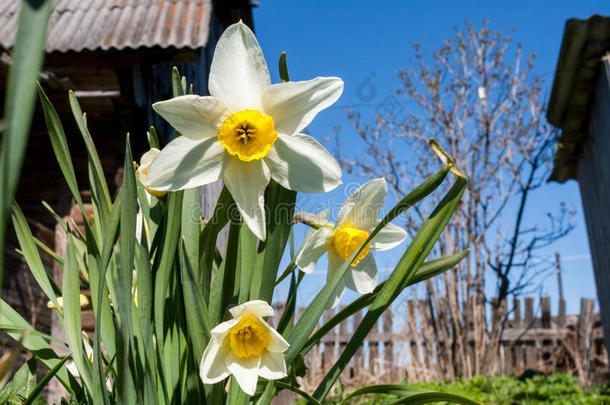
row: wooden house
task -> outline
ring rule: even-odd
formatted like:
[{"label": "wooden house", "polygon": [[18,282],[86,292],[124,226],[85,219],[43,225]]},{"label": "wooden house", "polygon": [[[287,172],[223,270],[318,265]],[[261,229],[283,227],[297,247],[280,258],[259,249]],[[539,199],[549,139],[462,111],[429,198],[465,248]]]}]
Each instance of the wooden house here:
[{"label": "wooden house", "polygon": [[[45,61],[40,81],[59,114],[64,125],[80,189],[88,187],[87,156],[81,136],[77,129],[68,104],[68,90],[73,90],[87,115],[89,128],[100,156],[109,185],[116,188],[115,176],[123,163],[126,133],[130,132],[134,157],[138,158],[147,149],[146,132],[150,125],[156,125],[162,144],[171,138],[171,128],[152,111],[151,103],[171,97],[171,69],[174,64],[193,86],[196,94],[206,94],[209,68],[215,45],[225,26],[240,20],[252,26],[251,4],[246,0],[55,0],[47,34]],[[62,250],[55,242],[61,242],[61,235],[55,233],[55,221],[40,203],[44,200],[61,216],[73,216],[78,221],[76,210],[71,210],[72,198],[53,153],[42,113],[38,106],[33,122],[16,197],[35,235],[53,249]],[[15,250],[17,244],[14,236],[9,235],[7,242],[3,297],[40,331],[50,333],[52,323],[51,312],[46,307],[46,300]],[[0,90],[5,88],[21,1],[0,0]],[[45,256],[45,264],[50,273],[54,267],[50,257]]]},{"label": "wooden house", "polygon": [[548,121],[562,130],[555,157],[553,171],[550,180],[562,183],[571,179],[579,183],[595,277],[606,348],[610,354],[610,130],[610,17],[593,16],[587,20],[569,19],[566,24],[547,114]]}]

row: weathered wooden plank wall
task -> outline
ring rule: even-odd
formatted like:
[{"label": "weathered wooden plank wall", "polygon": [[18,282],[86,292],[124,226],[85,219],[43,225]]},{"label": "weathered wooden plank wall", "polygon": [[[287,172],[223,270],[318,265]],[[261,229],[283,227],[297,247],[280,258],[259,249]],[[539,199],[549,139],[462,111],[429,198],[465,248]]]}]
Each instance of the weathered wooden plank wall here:
[{"label": "weathered wooden plank wall", "polygon": [[597,292],[605,335],[606,348],[610,351],[610,284],[610,220],[610,158],[610,101],[610,55],[607,54],[601,64],[597,85],[595,101],[590,113],[588,137],[583,145],[583,151],[578,163],[578,179],[585,218],[597,289]]}]

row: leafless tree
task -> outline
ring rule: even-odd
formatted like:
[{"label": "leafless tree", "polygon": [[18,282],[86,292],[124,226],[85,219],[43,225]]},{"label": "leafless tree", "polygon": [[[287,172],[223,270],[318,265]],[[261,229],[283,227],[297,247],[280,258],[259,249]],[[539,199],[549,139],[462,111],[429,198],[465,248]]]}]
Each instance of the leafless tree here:
[{"label": "leafless tree", "polygon": [[[557,132],[545,120],[544,81],[533,73],[535,55],[524,56],[521,45],[512,43],[512,33],[505,35],[491,30],[486,20],[480,29],[468,22],[429,56],[417,44],[414,48],[414,62],[398,74],[403,86],[380,104],[374,120],[354,110],[348,109],[348,118],[366,146],[366,152],[351,156],[343,150],[337,135],[337,152],[346,171],[366,178],[384,176],[397,199],[407,193],[411,187],[438,169],[438,163],[428,149],[428,139],[433,136],[451,154],[460,170],[469,177],[469,185],[461,205],[446,230],[435,254],[442,255],[469,248],[471,255],[457,269],[426,285],[427,300],[437,322],[435,329],[438,339],[452,346],[439,349],[439,379],[496,372],[498,343],[507,320],[509,299],[532,291],[543,273],[554,268],[553,261],[539,256],[540,250],[567,234],[572,229],[571,212],[558,202],[548,201],[549,210],[554,211],[538,221],[526,220],[526,212],[533,192],[543,185],[550,172]],[[430,210],[430,206],[418,205],[405,220],[407,231],[414,232]],[[491,325],[486,322],[486,308],[491,309]],[[489,285],[495,285],[495,291],[489,295]]]}]

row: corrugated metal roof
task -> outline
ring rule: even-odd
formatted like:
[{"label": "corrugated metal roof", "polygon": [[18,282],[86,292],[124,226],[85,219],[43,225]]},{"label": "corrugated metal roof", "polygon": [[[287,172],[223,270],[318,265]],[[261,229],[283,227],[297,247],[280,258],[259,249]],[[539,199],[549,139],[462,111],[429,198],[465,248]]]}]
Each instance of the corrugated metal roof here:
[{"label": "corrugated metal roof", "polygon": [[589,112],[591,104],[594,99],[596,82],[601,60],[610,49],[610,18],[597,15],[585,20],[571,19],[566,22],[559,58],[556,69],[547,115],[548,121],[555,126],[562,129],[554,162],[553,171],[549,180],[561,182],[577,178],[578,160],[582,151],[582,143],[586,138],[588,130]]},{"label": "corrugated metal roof", "polygon": [[[211,0],[54,0],[53,10],[49,23],[46,48],[47,53],[90,50],[103,50],[148,47],[200,48],[206,46],[212,8]],[[12,0],[0,0],[0,46],[9,50],[13,45],[19,11],[20,1]]]}]

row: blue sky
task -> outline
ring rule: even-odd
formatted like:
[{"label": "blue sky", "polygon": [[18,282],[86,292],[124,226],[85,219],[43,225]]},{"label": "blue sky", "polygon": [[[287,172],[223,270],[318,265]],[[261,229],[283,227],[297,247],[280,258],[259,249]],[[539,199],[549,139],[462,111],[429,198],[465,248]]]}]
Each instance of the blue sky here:
[{"label": "blue sky", "polygon": [[[291,80],[304,80],[319,76],[339,76],[345,81],[345,91],[336,105],[321,113],[309,128],[310,133],[319,140],[334,136],[333,126],[343,126],[342,143],[348,145],[350,137],[355,135],[345,117],[344,108],[352,107],[373,118],[376,106],[400,86],[395,73],[413,60],[412,45],[420,43],[425,50],[433,50],[445,39],[452,37],[456,26],[462,27],[466,19],[478,26],[487,17],[491,29],[507,33],[514,28],[514,41],[523,43],[524,54],[537,53],[535,72],[544,77],[549,94],[560,47],[565,21],[570,18],[586,18],[594,14],[610,15],[610,3],[606,1],[451,1],[447,0],[427,1],[400,0],[384,1],[311,0],[307,1],[261,0],[261,6],[253,10],[255,31],[270,66],[272,81],[277,82],[277,57],[286,50]],[[571,181],[562,185],[551,183],[536,192],[526,214],[528,219],[534,221],[557,207],[560,201],[577,210],[576,229],[567,237],[545,250],[551,260],[556,250],[561,253],[564,272],[564,286],[568,313],[578,312],[580,297],[596,297],[588,243],[577,182]],[[325,278],[325,262],[321,260],[316,271],[303,286],[302,304],[314,295]],[[325,196],[307,196],[299,200],[302,209],[311,209],[329,198],[341,203],[345,198],[345,190],[339,189]],[[393,253],[378,256],[378,267],[390,267],[401,253],[400,248]],[[375,90],[365,102],[358,96],[359,85],[368,80]],[[557,297],[556,278],[548,278],[543,285],[545,294]],[[344,182],[361,181],[355,178],[344,177]],[[381,278],[388,277],[382,271]]]}]

